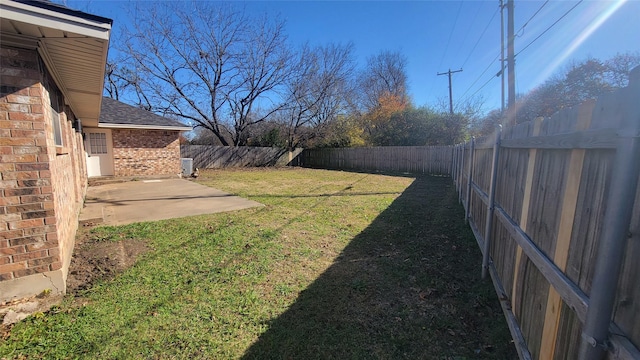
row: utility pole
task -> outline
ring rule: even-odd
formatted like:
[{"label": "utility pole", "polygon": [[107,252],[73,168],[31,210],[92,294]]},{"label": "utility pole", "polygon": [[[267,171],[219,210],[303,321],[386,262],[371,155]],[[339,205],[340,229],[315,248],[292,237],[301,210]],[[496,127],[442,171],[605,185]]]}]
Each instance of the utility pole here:
[{"label": "utility pole", "polygon": [[450,113],[453,114],[453,109],[452,90],[452,74],[455,73],[464,71],[461,69],[455,71],[451,71],[449,68],[448,72],[441,73],[437,73],[438,76],[443,75],[448,75],[449,87],[449,97],[450,109]]},{"label": "utility pole", "polygon": [[505,5],[504,4],[504,0],[500,0],[500,14],[501,18],[500,27],[501,32],[500,36],[501,44],[501,50],[500,61],[501,67],[500,71],[501,81],[501,115],[504,116],[505,104],[505,87],[504,64],[505,60],[504,53],[504,9]]},{"label": "utility pole", "polygon": [[507,125],[516,125],[515,88],[515,66],[514,43],[514,0],[507,0],[508,22],[507,26],[508,46],[507,52],[508,60],[507,68],[508,72],[508,108]]}]

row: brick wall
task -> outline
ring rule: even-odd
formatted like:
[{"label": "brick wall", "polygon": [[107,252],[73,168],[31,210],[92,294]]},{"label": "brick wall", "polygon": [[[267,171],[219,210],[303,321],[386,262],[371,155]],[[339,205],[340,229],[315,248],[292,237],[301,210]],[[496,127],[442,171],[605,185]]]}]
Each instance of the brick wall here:
[{"label": "brick wall", "polygon": [[84,168],[81,138],[71,127],[73,116],[69,110],[59,112],[63,147],[56,146],[53,133],[52,112],[48,88],[57,91],[36,51],[4,47],[0,49],[0,280],[0,301],[36,294],[46,289],[64,293],[66,273],[73,248],[78,215],[86,189],[86,177]]},{"label": "brick wall", "polygon": [[114,176],[121,176],[169,175],[175,175],[181,172],[180,157],[179,131],[152,130],[134,129],[112,129],[112,136],[113,142]]}]

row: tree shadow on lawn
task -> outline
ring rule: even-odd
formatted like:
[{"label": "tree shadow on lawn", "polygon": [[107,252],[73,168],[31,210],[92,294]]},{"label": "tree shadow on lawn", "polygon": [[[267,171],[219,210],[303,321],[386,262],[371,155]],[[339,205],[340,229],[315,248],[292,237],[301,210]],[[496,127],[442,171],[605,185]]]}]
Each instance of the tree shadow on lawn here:
[{"label": "tree shadow on lawn", "polygon": [[243,359],[281,359],[410,358],[441,359],[458,358],[506,359],[517,358],[503,315],[490,281],[480,281],[481,256],[471,232],[463,222],[463,213],[457,201],[451,180],[444,177],[419,177],[381,214],[361,233],[354,238],[328,270],[300,294],[295,303],[283,314],[270,322],[268,330],[244,354]]}]

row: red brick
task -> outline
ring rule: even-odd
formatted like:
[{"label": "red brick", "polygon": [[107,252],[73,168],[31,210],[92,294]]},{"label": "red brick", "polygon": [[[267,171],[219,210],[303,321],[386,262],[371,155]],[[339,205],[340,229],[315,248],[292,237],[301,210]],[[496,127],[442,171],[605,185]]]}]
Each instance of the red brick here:
[{"label": "red brick", "polygon": [[7,206],[7,212],[10,213],[21,213],[31,211],[35,211],[42,210],[43,206],[42,207],[42,203],[34,203],[32,204],[26,204],[10,206]]},{"label": "red brick", "polygon": [[11,257],[9,256],[0,256],[0,265],[2,265],[9,264],[11,261]]},{"label": "red brick", "polygon": [[37,155],[37,162],[42,163],[48,163],[50,161],[49,154],[45,153],[46,154],[41,154]]},{"label": "red brick", "polygon": [[[26,236],[19,238],[9,239],[9,242],[12,247],[15,246],[29,245],[40,244],[44,244],[45,240],[45,238],[42,234],[38,236]],[[31,251],[34,249],[39,249],[39,247],[31,248],[27,247],[27,251]]]},{"label": "red brick", "polygon": [[0,239],[0,249],[4,248],[9,247],[9,241],[7,240]]},{"label": "red brick", "polygon": [[42,226],[44,227],[40,227],[24,229],[23,228],[24,236],[43,235],[46,234],[47,230],[46,231],[46,226]]},{"label": "red brick", "polygon": [[34,195],[39,195],[40,193],[40,188],[36,187],[32,187],[34,188],[21,188],[9,189],[5,189],[5,196],[15,196]]},{"label": "red brick", "polygon": [[20,197],[16,196],[12,197],[4,196],[6,197],[0,197],[0,204],[1,206],[14,205],[20,204]]},{"label": "red brick", "polygon": [[[28,118],[30,114],[20,113],[10,113],[8,118],[11,118],[13,114],[18,114],[13,116],[14,118],[10,120],[16,120],[14,121],[0,121],[0,129],[10,129],[33,130],[33,120]],[[19,120],[28,120],[26,121],[17,121]]]},{"label": "red brick", "polygon": [[42,147],[36,146],[14,146],[13,149],[13,153],[16,154],[35,154],[46,153],[46,149]]},{"label": "red brick", "polygon": [[53,210],[39,210],[41,211],[23,212],[22,213],[22,219],[32,219],[43,218],[53,216],[55,215]]},{"label": "red brick", "polygon": [[19,221],[21,218],[21,214],[17,213],[7,213],[9,214],[4,214],[0,215],[0,222],[4,222],[7,223],[13,221]]},{"label": "red brick", "polygon": [[35,163],[31,164],[16,164],[15,169],[16,167],[16,171],[22,171],[43,170],[49,170],[49,164],[47,163]]},{"label": "red brick", "polygon": [[43,202],[42,205],[43,205],[43,209],[47,210],[52,209],[54,209],[54,205],[53,201],[49,201],[47,202]]},{"label": "red brick", "polygon": [[62,262],[58,261],[60,262],[55,262],[50,265],[50,270],[53,271],[58,270],[62,268]]},{"label": "red brick", "polygon": [[13,279],[13,273],[7,273],[3,274],[0,274],[0,281],[4,281]]},{"label": "red brick", "polygon": [[16,165],[12,163],[0,163],[0,171],[15,171],[16,167]]},{"label": "red brick", "polygon": [[40,187],[40,192],[43,194],[50,194],[54,191],[53,190],[52,186],[44,186]]},{"label": "red brick", "polygon": [[58,248],[51,248],[47,250],[49,251],[48,252],[49,256],[59,256],[60,254],[60,249]]},{"label": "red brick", "polygon": [[4,145],[5,146],[25,146],[34,145],[35,143],[34,139],[26,138],[14,138],[8,137],[10,138],[0,138],[0,146]]},{"label": "red brick", "polygon": [[0,162],[11,163],[28,163],[35,162],[38,157],[37,155],[31,154],[15,154],[13,155],[0,155]]},{"label": "red brick", "polygon": [[39,173],[39,177],[42,178],[51,178],[51,174],[50,170],[41,170]]},{"label": "red brick", "polygon": [[48,217],[44,219],[44,222],[47,226],[48,225],[56,224],[56,218],[54,217]]},{"label": "red brick", "polygon": [[32,179],[36,179],[39,177],[39,173],[36,171],[23,171],[21,172],[16,172],[16,180],[23,180]]},{"label": "red brick", "polygon": [[59,244],[56,242],[47,241],[45,242],[39,242],[26,245],[26,247],[27,251],[31,251],[38,250],[46,249],[57,248]]},{"label": "red brick", "polygon": [[58,239],[58,237],[57,232],[49,232],[51,233],[47,233],[46,236],[47,241],[57,241]]},{"label": "red brick", "polygon": [[[7,95],[7,99],[9,103],[28,104],[40,104],[42,103],[40,98],[38,97],[34,97],[26,95],[19,95],[14,93],[14,94]],[[27,90],[28,93],[28,89],[24,89]]]},{"label": "red brick", "polygon": [[0,146],[0,155],[14,154],[13,153],[13,147],[9,146]]},{"label": "red brick", "polygon": [[10,129],[6,129],[0,128],[0,137],[11,137],[11,131]]},{"label": "red brick", "polygon": [[18,182],[15,180],[0,180],[0,188],[8,189],[12,189],[18,187]]},{"label": "red brick", "polygon": [[52,263],[60,261],[60,260],[59,256],[50,256],[52,257],[35,258],[37,259],[28,260],[28,265],[29,267],[33,267],[45,265],[48,265]]},{"label": "red brick", "polygon": [[25,253],[25,247],[23,246],[16,246],[14,247],[0,248],[0,254],[7,255],[21,254]]},{"label": "red brick", "polygon": [[6,111],[10,113],[14,112],[18,112],[27,113],[31,112],[30,106],[25,104],[0,103],[0,110]]},{"label": "red brick", "polygon": [[0,274],[5,273],[17,271],[23,269],[25,269],[27,263],[23,262],[19,262],[21,263],[12,263],[4,265],[0,265]]},{"label": "red brick", "polygon": [[21,201],[22,204],[40,202],[53,201],[53,199],[52,194],[46,194],[44,195],[28,195],[22,196],[20,197]]},{"label": "red brick", "polygon": [[15,129],[11,131],[13,137],[24,138],[30,138],[45,137],[46,135],[44,131],[42,130],[31,130]]},{"label": "red brick", "polygon": [[[21,187],[35,187],[50,186],[51,182],[50,179],[29,179],[27,180],[19,180],[17,181],[17,185]],[[41,193],[45,193],[43,192],[41,191]]]},{"label": "red brick", "polygon": [[49,271],[49,267],[48,265],[44,265],[42,266],[36,267],[19,270],[14,271],[14,277],[17,278],[21,277],[35,274],[39,273],[43,273]]},{"label": "red brick", "polygon": [[16,229],[21,229],[35,227],[44,225],[44,221],[40,218],[41,219],[34,219],[24,220],[9,222],[9,229],[13,230]]},{"label": "red brick", "polygon": [[44,112],[44,106],[42,105],[31,105],[31,112],[35,114],[43,114]]},{"label": "red brick", "polygon": [[[14,262],[18,262],[36,259],[44,258],[49,256],[47,250],[45,249],[46,250],[41,250],[29,252],[21,254],[17,254],[13,256],[13,258]],[[36,266],[38,265],[42,265],[40,264],[36,264]],[[31,266],[31,264],[28,265]]]},{"label": "red brick", "polygon": [[44,123],[42,122],[33,122],[32,125],[33,129],[36,130],[44,130],[45,128]]},{"label": "red brick", "polygon": [[[32,129],[35,121],[35,123],[43,123],[45,119],[43,114],[28,113],[20,112],[9,112],[7,117],[11,120],[23,121],[23,125],[19,125],[14,128],[27,129]],[[27,125],[28,123],[28,127],[26,127]]]},{"label": "red brick", "polygon": [[35,85],[29,88],[29,95],[32,96],[42,97],[43,95],[42,87],[38,84]]}]

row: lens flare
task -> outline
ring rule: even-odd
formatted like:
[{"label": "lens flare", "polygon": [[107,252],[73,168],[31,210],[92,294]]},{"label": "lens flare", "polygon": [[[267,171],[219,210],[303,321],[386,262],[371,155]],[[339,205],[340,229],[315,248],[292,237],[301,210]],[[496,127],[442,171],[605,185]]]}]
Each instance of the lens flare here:
[{"label": "lens flare", "polygon": [[[554,73],[555,73],[562,63],[574,53],[578,47],[582,44],[604,23],[629,0],[617,0],[610,2],[606,2],[606,8],[602,10],[593,8],[593,10],[599,14],[592,18],[589,23],[571,42],[545,69],[541,72],[540,76],[536,79],[535,83],[541,83],[550,77]],[[603,4],[602,2],[586,2],[587,4],[596,6]]]}]

